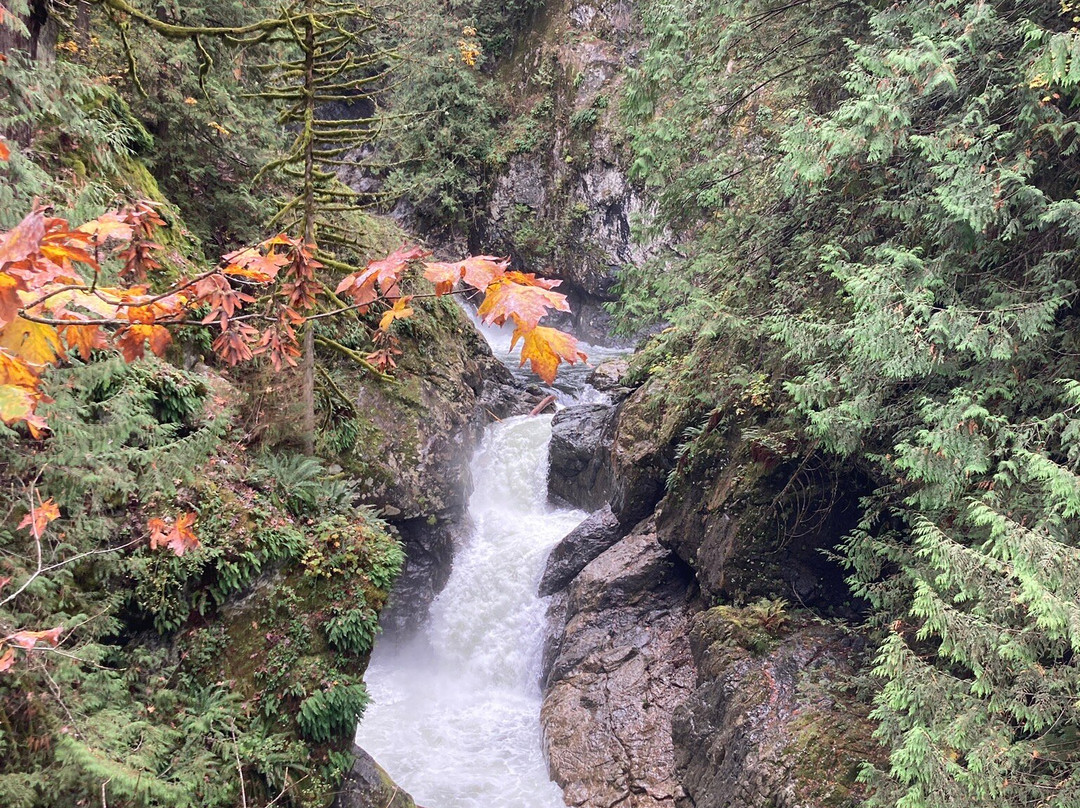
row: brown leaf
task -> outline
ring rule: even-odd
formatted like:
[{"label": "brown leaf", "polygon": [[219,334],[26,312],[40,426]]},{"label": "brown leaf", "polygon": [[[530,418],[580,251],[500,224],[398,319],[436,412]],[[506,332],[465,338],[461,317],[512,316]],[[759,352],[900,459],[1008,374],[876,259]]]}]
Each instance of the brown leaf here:
[{"label": "brown leaf", "polygon": [[53,499],[49,498],[36,507],[32,507],[30,513],[26,514],[18,525],[19,529],[28,528],[35,538],[40,539],[47,525],[61,516],[59,510]]},{"label": "brown leaf", "polygon": [[153,518],[148,521],[147,526],[150,532],[150,546],[154,551],[160,547],[168,548],[177,556],[183,556],[187,551],[199,547],[200,543],[196,535],[191,529],[196,519],[196,513],[187,512],[180,515],[171,527],[165,520],[158,518]]}]

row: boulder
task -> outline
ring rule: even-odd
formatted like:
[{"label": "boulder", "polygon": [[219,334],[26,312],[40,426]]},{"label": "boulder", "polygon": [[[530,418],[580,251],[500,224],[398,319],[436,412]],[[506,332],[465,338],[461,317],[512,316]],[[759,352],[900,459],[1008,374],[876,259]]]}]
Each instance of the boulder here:
[{"label": "boulder", "polygon": [[541,718],[551,777],[563,788],[566,804],[578,808],[673,808],[683,793],[675,774],[674,748],[671,739],[671,717],[676,705],[691,693],[695,680],[687,633],[692,586],[690,573],[657,541],[652,525],[644,524],[589,563],[574,580],[565,594],[552,599],[554,616],[565,621],[549,650]]},{"label": "boulder", "polygon": [[625,533],[608,505],[588,517],[554,547],[548,557],[538,591],[541,596],[548,596],[565,589],[584,567],[619,540]]},{"label": "boulder", "polygon": [[354,761],[333,803],[333,808],[417,808],[413,798],[395,783],[381,766],[363,749],[354,745],[353,749]]},{"label": "boulder", "polygon": [[454,542],[451,524],[441,521],[431,524],[426,519],[410,519],[396,523],[405,551],[405,561],[401,573],[393,586],[387,606],[380,616],[380,627],[391,634],[413,631],[426,620],[432,602],[445,586],[452,570],[454,549]]},{"label": "boulder", "polygon": [[630,387],[625,383],[630,364],[629,357],[618,357],[600,363],[587,377],[586,382],[599,392],[605,393],[615,400],[621,400],[630,394]]},{"label": "boulder", "polygon": [[832,467],[826,458],[805,451],[793,441],[784,444],[784,432],[767,424],[750,429],[717,430],[697,446],[694,462],[687,465],[657,508],[657,526],[660,540],[695,570],[703,594],[712,602],[748,603],[763,597],[781,598],[833,614],[856,617],[859,606],[845,583],[845,571],[828,555],[856,524],[860,510],[857,502],[867,486],[852,470]]},{"label": "boulder", "polygon": [[855,678],[865,653],[863,636],[800,615],[786,621],[781,612],[759,603],[743,609],[720,607],[695,616],[689,638],[697,670],[697,688],[673,715],[672,730],[678,773],[686,794],[677,801],[678,808],[827,808],[861,804],[865,788],[854,780],[862,761],[884,762],[880,748],[872,737],[874,725],[868,717],[869,705],[857,697]]},{"label": "boulder", "polygon": [[590,511],[607,505],[613,490],[613,482],[609,458],[611,446],[615,412],[615,408],[605,404],[588,404],[564,409],[556,414],[552,421],[552,434],[549,451],[548,491],[551,496],[565,501],[574,506]]},{"label": "boulder", "polygon": [[673,464],[671,448],[660,441],[660,418],[653,405],[656,392],[651,384],[647,384],[632,393],[619,409],[611,450],[611,465],[613,481],[612,510],[622,524],[630,526],[650,515],[664,494],[668,472]]}]

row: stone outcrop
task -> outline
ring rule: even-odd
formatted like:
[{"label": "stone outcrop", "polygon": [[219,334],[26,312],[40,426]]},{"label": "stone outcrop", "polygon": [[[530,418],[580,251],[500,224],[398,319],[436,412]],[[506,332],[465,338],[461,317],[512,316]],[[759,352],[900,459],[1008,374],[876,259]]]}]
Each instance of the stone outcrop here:
[{"label": "stone outcrop", "polygon": [[853,680],[865,649],[862,636],[802,617],[786,621],[782,614],[758,605],[739,610],[722,607],[695,616],[690,636],[697,672],[697,689],[674,713],[673,730],[678,776],[687,794],[679,799],[677,808],[819,808],[858,805],[864,793],[855,778],[861,761],[879,760],[881,753],[871,735],[874,726],[867,716],[868,706],[856,697]]},{"label": "stone outcrop", "polygon": [[658,542],[651,524],[645,523],[589,563],[555,602],[554,616],[560,620],[548,649],[544,699],[541,714],[545,747],[552,776],[563,788],[567,804],[576,808],[660,808],[672,808],[684,794],[675,777],[675,753],[671,738],[671,716],[676,706],[691,692],[695,679],[687,635],[692,584],[690,574]]},{"label": "stone outcrop", "polygon": [[609,507],[605,506],[588,517],[574,530],[560,541],[551,551],[538,590],[540,596],[548,596],[565,589],[590,562],[617,542],[625,533]]},{"label": "stone outcrop", "polygon": [[512,255],[524,268],[561,278],[571,303],[570,325],[592,343],[610,340],[609,317],[601,306],[612,299],[616,271],[626,264],[641,264],[660,252],[669,239],[656,233],[639,241],[632,233],[636,222],[649,219],[653,210],[642,188],[629,178],[629,154],[618,110],[627,65],[632,65],[639,47],[631,5],[621,0],[563,0],[549,5],[515,49],[515,55],[498,69],[498,78],[515,100],[513,115],[503,134],[503,164],[491,187],[487,215],[475,237],[485,251]]},{"label": "stone outcrop", "polygon": [[354,756],[354,761],[333,803],[333,808],[418,808],[411,796],[397,785],[388,774],[368,753],[358,746],[354,746],[352,752]]},{"label": "stone outcrop", "polygon": [[612,443],[615,408],[604,404],[588,404],[564,409],[557,413],[552,420],[552,435],[550,439],[548,489],[551,496],[586,510],[594,510],[607,504],[613,491],[613,481],[609,456]]},{"label": "stone outcrop", "polygon": [[651,406],[649,384],[635,390],[620,408],[611,450],[611,461],[614,484],[611,504],[613,512],[623,525],[632,525],[651,514],[664,493],[667,474],[673,463],[670,448],[660,442],[658,436],[658,418]]},{"label": "stone outcrop", "polygon": [[834,613],[851,613],[856,609],[845,583],[843,570],[826,555],[855,524],[861,482],[853,476],[842,478],[823,459],[764,429],[735,429],[716,431],[700,446],[694,467],[681,475],[659,505],[656,524],[662,541],[695,569],[702,593],[713,602],[747,603],[762,597],[777,598]]}]

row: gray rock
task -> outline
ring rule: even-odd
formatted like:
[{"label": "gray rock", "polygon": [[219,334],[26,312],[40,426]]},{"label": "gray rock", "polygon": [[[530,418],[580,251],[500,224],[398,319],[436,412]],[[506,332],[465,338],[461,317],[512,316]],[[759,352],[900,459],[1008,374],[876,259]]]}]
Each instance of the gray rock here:
[{"label": "gray rock", "polygon": [[553,779],[562,787],[567,805],[583,808],[672,808],[683,793],[675,775],[674,749],[671,740],[671,716],[675,707],[691,692],[695,679],[687,634],[691,589],[690,576],[657,541],[650,524],[643,525],[588,564],[564,594],[553,600],[553,617],[565,621],[549,651],[551,656],[541,714],[545,749]]},{"label": "gray rock", "polygon": [[600,363],[587,378],[587,383],[600,392],[606,393],[617,399],[621,399],[630,393],[630,388],[624,384],[625,378],[629,370],[630,360],[625,357],[619,357]]},{"label": "gray rock", "polygon": [[353,749],[354,761],[333,803],[333,808],[417,808],[413,798],[398,786],[381,766],[363,749],[354,745]]},{"label": "gray rock", "polygon": [[388,633],[410,632],[420,626],[426,619],[432,602],[445,586],[452,570],[454,547],[453,534],[450,524],[441,521],[431,526],[426,519],[410,519],[396,524],[404,546],[406,559],[400,575],[394,584],[389,600],[380,617],[380,626]]},{"label": "gray rock", "polygon": [[550,460],[548,482],[549,494],[585,510],[593,510],[607,505],[613,490],[613,481],[609,459],[615,414],[615,409],[605,404],[589,404],[564,409],[553,417],[549,456]]},{"label": "gray rock", "polygon": [[678,801],[678,808],[821,808],[861,804],[864,790],[853,778],[862,760],[883,763],[881,749],[872,738],[873,724],[868,717],[869,706],[855,696],[854,678],[863,650],[862,637],[799,616],[781,630],[773,630],[766,647],[761,648],[761,627],[750,651],[735,640],[757,621],[752,607],[740,611],[721,607],[694,617],[691,644],[698,671],[698,685],[691,697],[674,712],[672,730],[678,771],[687,795]]},{"label": "gray rock", "polygon": [[858,606],[845,583],[845,572],[828,554],[856,524],[859,514],[858,499],[865,486],[849,469],[832,469],[822,457],[800,454],[795,448],[784,458],[768,452],[767,446],[780,446],[785,433],[766,424],[747,431],[736,428],[717,433],[707,452],[699,453],[692,471],[681,476],[656,509],[660,540],[694,568],[703,594],[712,602],[748,603],[763,597],[782,598],[831,613],[853,615]]},{"label": "gray rock", "polygon": [[672,465],[671,449],[659,442],[659,417],[651,407],[649,384],[635,390],[620,407],[611,450],[611,461],[613,480],[612,510],[623,525],[633,525],[650,514],[665,492],[667,474]]},{"label": "gray rock", "polygon": [[548,596],[565,589],[586,565],[618,541],[625,532],[611,511],[610,506],[606,506],[588,517],[574,530],[561,540],[552,550],[548,557],[538,591],[541,596]]}]

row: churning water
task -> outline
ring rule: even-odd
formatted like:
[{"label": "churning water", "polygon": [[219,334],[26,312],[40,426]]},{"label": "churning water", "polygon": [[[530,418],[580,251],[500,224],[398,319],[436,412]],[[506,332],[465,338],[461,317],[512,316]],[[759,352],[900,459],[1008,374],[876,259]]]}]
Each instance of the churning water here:
[{"label": "churning water", "polygon": [[380,640],[365,678],[373,699],[358,729],[357,740],[419,804],[428,808],[560,808],[564,805],[559,788],[549,780],[541,750],[539,674],[545,604],[535,594],[548,550],[585,517],[581,511],[556,508],[547,502],[547,454],[551,416],[512,418],[490,426],[472,461],[474,489],[447,586],[433,604],[427,624],[410,640],[396,644],[391,636]]}]

